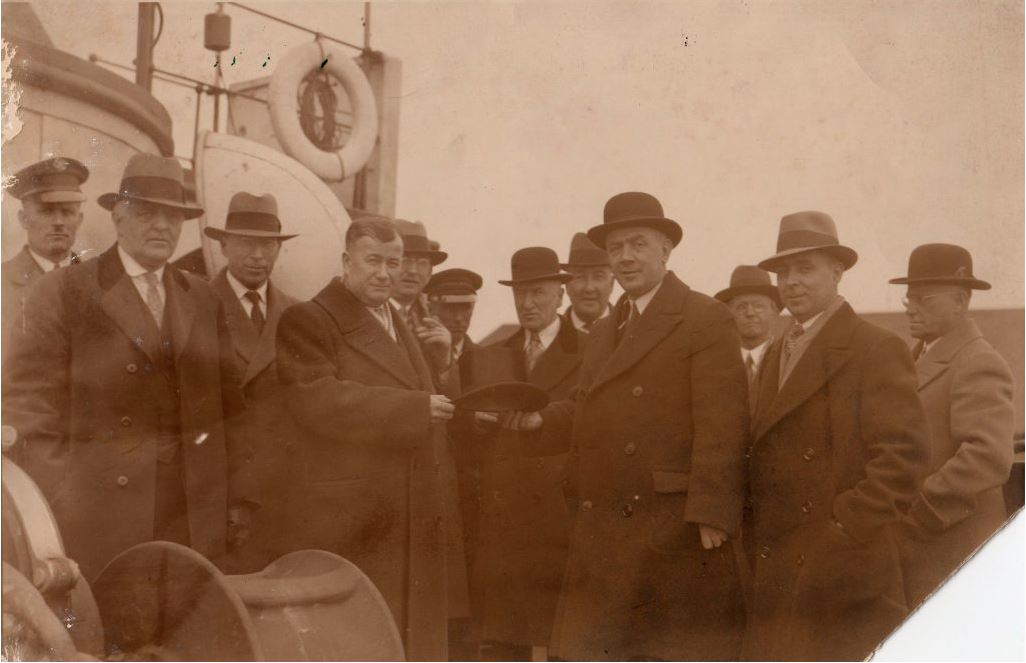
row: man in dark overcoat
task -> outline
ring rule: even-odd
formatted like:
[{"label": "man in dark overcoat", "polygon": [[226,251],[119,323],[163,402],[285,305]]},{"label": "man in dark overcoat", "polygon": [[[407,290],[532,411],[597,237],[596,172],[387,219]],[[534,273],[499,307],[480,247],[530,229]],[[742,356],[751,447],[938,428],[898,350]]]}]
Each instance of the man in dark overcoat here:
[{"label": "man in dark overcoat", "polygon": [[1013,437],[1015,428],[1014,381],[1009,365],[983,336],[968,312],[972,290],[989,290],[990,284],[974,276],[971,253],[962,247],[948,244],[928,244],[916,248],[910,256],[907,275],[890,281],[908,286],[904,302],[912,336],[918,340],[913,351],[918,379],[918,390],[931,431],[931,458],[926,476],[899,529],[903,576],[910,610],[918,606],[1007,520],[1002,488],[1008,480],[1013,461]]},{"label": "man in dark overcoat", "polygon": [[218,299],[206,283],[166,264],[175,249],[183,221],[202,215],[202,210],[185,200],[182,170],[175,159],[139,153],[129,160],[118,192],[101,195],[99,204],[112,212],[118,242],[100,256],[44,275],[32,288],[4,372],[3,422],[18,429],[18,459],[39,485],[52,508],[69,554],[92,581],[109,560],[130,546],[155,539],[182,543],[220,564],[226,547],[228,512],[238,506],[230,479],[237,455],[233,436],[226,438],[225,420],[241,410],[230,339]]},{"label": "man in dark overcoat", "polygon": [[278,378],[275,343],[277,328],[282,312],[297,301],[274,285],[270,277],[283,242],[296,235],[283,234],[276,201],[270,193],[260,197],[240,191],[231,199],[224,227],[206,226],[203,233],[218,242],[228,264],[211,280],[211,287],[222,301],[238,367],[239,382],[245,399],[246,410],[241,419],[245,427],[243,464],[237,471],[236,480],[249,483],[250,509],[245,512],[246,521],[231,524],[240,530],[240,539],[228,558],[232,573],[255,573],[291,548],[282,536],[286,475],[286,448],[291,436],[291,428]]},{"label": "man in dark overcoat", "polygon": [[781,297],[795,322],[772,346],[766,358],[755,419],[750,471],[755,557],[754,595],[744,655],[755,660],[864,660],[907,613],[893,528],[899,517],[898,505],[912,499],[928,453],[927,425],[915,389],[915,375],[907,347],[901,339],[860,319],[837,292],[842,275],[857,261],[857,252],[839,243],[833,219],[821,212],[800,212],[782,218],[776,254],[758,264],[776,275]]},{"label": "man in dark overcoat", "polygon": [[288,387],[287,404],[298,427],[290,480],[296,492],[291,501],[287,538],[295,547],[324,549],[343,555],[367,574],[384,596],[401,631],[408,659],[443,660],[447,657],[448,585],[444,482],[441,468],[447,453],[444,423],[452,417],[455,408],[447,396],[439,394],[435,375],[449,370],[451,337],[441,324],[427,317],[416,334],[388,300],[401,266],[404,245],[391,218],[360,217],[347,230],[342,279],[335,278],[311,300],[288,308],[279,322],[277,343],[279,380]]},{"label": "man in dark overcoat", "polygon": [[577,508],[552,644],[556,656],[570,660],[730,659],[737,656],[743,624],[743,606],[733,551],[724,541],[739,531],[744,491],[744,457],[749,425],[745,375],[738,350],[739,340],[731,314],[724,304],[694,291],[666,269],[666,262],[684,233],[677,223],[664,217],[661,204],[651,195],[633,192],[616,195],[606,203],[603,224],[589,230],[588,236],[608,253],[617,280],[625,291],[612,315],[599,321],[590,333],[574,399],[553,403],[540,413],[519,412],[503,417],[505,427],[536,431],[539,451],[570,440]]}]

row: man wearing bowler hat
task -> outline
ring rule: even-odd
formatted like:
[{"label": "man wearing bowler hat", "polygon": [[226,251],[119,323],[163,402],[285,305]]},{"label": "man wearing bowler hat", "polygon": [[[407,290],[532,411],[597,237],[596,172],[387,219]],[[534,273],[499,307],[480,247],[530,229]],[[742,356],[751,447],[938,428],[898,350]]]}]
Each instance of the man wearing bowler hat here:
[{"label": "man wearing bowler hat", "polygon": [[735,319],[741,342],[741,353],[747,376],[750,414],[754,416],[757,397],[757,385],[762,372],[764,358],[771,343],[774,326],[778,319],[781,306],[779,291],[772,284],[768,273],[756,266],[740,265],[732,272],[729,287],[717,293],[714,297],[728,305]]},{"label": "man wearing bowler hat", "polygon": [[574,277],[566,286],[571,305],[564,314],[579,331],[587,334],[598,320],[610,314],[611,308],[609,301],[614,282],[614,277],[605,251],[594,244],[585,233],[576,233],[572,239],[567,263],[560,266]]},{"label": "man wearing bowler hat", "polygon": [[590,333],[574,398],[550,404],[540,413],[514,413],[503,417],[505,427],[540,431],[536,440],[539,451],[569,440],[577,507],[553,640],[555,655],[567,660],[610,659],[731,659],[738,655],[744,613],[734,551],[723,543],[740,530],[744,490],[744,459],[749,423],[745,376],[736,327],[726,305],[691,289],[666,268],[670,253],[682,238],[682,226],[664,216],[660,202],[648,193],[631,192],[616,195],[605,204],[603,224],[589,229],[588,237],[607,252],[615,277],[625,292],[611,315],[599,321]]},{"label": "man wearing bowler hat", "polygon": [[402,238],[404,249],[401,270],[392,292],[392,303],[399,311],[410,328],[415,329],[419,327],[422,320],[430,315],[423,291],[431,277],[434,267],[446,260],[448,253],[439,250],[439,244],[428,239],[426,228],[422,222],[413,222],[402,219],[394,219]]},{"label": "man wearing bowler hat", "polygon": [[454,268],[441,271],[431,277],[424,291],[428,301],[430,314],[441,322],[452,335],[452,349],[453,363],[458,362],[462,355],[478,347],[467,334],[477,299],[477,292],[483,285],[482,277],[474,272],[464,269]]},{"label": "man wearing bowler hat", "polygon": [[926,423],[915,390],[915,374],[907,348],[901,339],[860,319],[837,291],[843,274],[857,262],[857,252],[839,242],[833,218],[823,212],[809,211],[786,215],[780,222],[776,253],[758,264],[776,275],[780,295],[794,321],[766,355],[754,423],[750,467],[750,495],[753,508],[754,588],[744,655],[757,660],[864,660],[907,614],[893,529],[900,516],[898,507],[915,497],[917,481],[928,458]]},{"label": "man wearing bowler hat", "polygon": [[909,258],[907,275],[889,282],[908,286],[904,302],[912,336],[918,341],[913,349],[919,392],[931,433],[931,460],[922,486],[911,502],[898,534],[908,607],[915,608],[1004,523],[1006,516],[1002,487],[1008,479],[1013,461],[1014,407],[1014,383],[1010,368],[998,352],[985,340],[969,312],[972,290],[990,290],[990,284],[974,276],[972,256],[964,247],[948,244],[925,244],[914,249]]},{"label": "man wearing bowler hat", "polygon": [[211,281],[211,287],[222,301],[239,371],[240,384],[246,403],[245,421],[247,425],[245,463],[236,479],[251,482],[251,509],[239,515],[253,517],[249,523],[238,523],[240,530],[248,534],[234,550],[231,560],[235,574],[260,571],[284,551],[281,533],[285,454],[288,432],[277,372],[275,340],[278,322],[283,311],[297,301],[272,284],[270,277],[283,242],[297,235],[283,233],[276,200],[272,194],[257,196],[241,191],[231,198],[224,228],[207,226],[203,233],[219,243],[227,264]]},{"label": "man wearing bowler hat", "polygon": [[10,332],[21,307],[27,286],[43,274],[79,260],[72,250],[78,229],[83,221],[82,204],[86,199],[80,187],[88,179],[89,171],[81,162],[71,158],[56,156],[30,165],[15,173],[6,193],[22,202],[17,216],[19,223],[26,232],[26,243],[20,252],[0,266],[0,278],[2,282],[2,334],[3,351],[6,355],[11,337]]},{"label": "man wearing bowler hat", "polygon": [[226,549],[228,511],[236,511],[243,500],[231,480],[238,451],[224,421],[241,410],[232,346],[219,300],[205,282],[167,266],[185,220],[199,217],[204,211],[186,200],[182,170],[176,159],[138,153],[128,161],[118,191],[100,196],[98,203],[111,212],[117,236],[116,244],[96,258],[43,275],[31,291],[16,330],[11,355],[4,365],[3,422],[17,428],[22,464],[38,483],[53,510],[69,553],[90,581],[114,555],[138,543],[157,539],[186,544],[218,563]]}]

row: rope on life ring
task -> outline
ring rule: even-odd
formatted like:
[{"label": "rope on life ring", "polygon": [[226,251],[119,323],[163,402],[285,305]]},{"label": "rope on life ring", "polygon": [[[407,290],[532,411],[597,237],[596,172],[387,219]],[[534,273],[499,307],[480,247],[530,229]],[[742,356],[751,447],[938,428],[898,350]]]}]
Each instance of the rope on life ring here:
[{"label": "rope on life ring", "polygon": [[[364,73],[354,61],[336,49],[326,47],[318,40],[296,48],[287,54],[278,64],[270,83],[268,104],[275,133],[285,152],[303,164],[323,180],[341,181],[359,171],[368,161],[377,140],[378,118],[374,93]],[[323,68],[325,71],[339,81],[349,98],[352,109],[352,131],[345,144],[336,152],[328,152],[315,145],[305,134],[300,121],[297,91],[301,82],[308,73]]]}]

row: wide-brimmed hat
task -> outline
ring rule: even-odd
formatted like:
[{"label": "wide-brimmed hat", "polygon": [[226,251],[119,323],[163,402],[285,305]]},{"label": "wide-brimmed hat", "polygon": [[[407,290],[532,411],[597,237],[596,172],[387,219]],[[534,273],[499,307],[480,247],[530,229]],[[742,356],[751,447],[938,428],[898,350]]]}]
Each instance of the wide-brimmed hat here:
[{"label": "wide-brimmed hat", "polygon": [[588,237],[587,233],[579,232],[574,235],[572,239],[567,262],[560,265],[564,270],[573,267],[607,267],[610,265],[608,255],[605,250],[595,245]]},{"label": "wide-brimmed hat", "polygon": [[968,250],[958,245],[935,243],[917,246],[911,253],[909,259],[907,276],[890,279],[889,284],[922,284],[955,285],[981,290],[990,290],[991,284],[975,277],[973,273],[972,256]]},{"label": "wide-brimmed hat", "polygon": [[528,247],[516,251],[511,258],[511,278],[507,280],[498,280],[501,285],[511,286],[539,281],[552,280],[565,283],[574,279],[573,275],[561,271],[558,255],[552,249],[545,247]]},{"label": "wide-brimmed hat", "polygon": [[543,409],[549,402],[548,394],[541,388],[525,381],[525,367],[523,357],[516,349],[500,345],[468,351],[461,356],[459,361],[462,395],[453,402],[458,407],[466,410],[486,412],[527,411],[533,412]]},{"label": "wide-brimmed hat", "polygon": [[448,256],[446,252],[438,250],[440,246],[437,242],[431,241],[428,237],[424,224],[419,221],[410,221],[403,219],[395,219],[395,224],[404,244],[404,255],[423,256],[427,257],[433,266],[444,262]]},{"label": "wide-brimmed hat", "polygon": [[276,199],[270,193],[259,196],[240,191],[231,198],[224,229],[206,226],[203,233],[212,239],[220,240],[229,235],[286,240],[298,236],[294,234],[282,234]]},{"label": "wide-brimmed hat", "polygon": [[715,298],[725,303],[740,295],[749,294],[761,294],[769,297],[780,307],[782,303],[778,288],[772,284],[770,274],[757,266],[741,265],[734,269],[731,275],[729,287],[717,293]]},{"label": "wide-brimmed hat", "polygon": [[18,199],[24,199],[29,196],[38,195],[41,203],[84,202],[87,196],[81,191],[81,184],[88,179],[89,171],[80,161],[67,157],[56,156],[32,164],[23,168],[15,173],[6,189],[9,194]]},{"label": "wide-brimmed hat", "polygon": [[483,286],[483,278],[478,274],[469,270],[458,268],[453,268],[438,272],[431,277],[424,289],[429,301],[448,303],[469,303],[476,302],[477,298],[476,292]]},{"label": "wide-brimmed hat", "polygon": [[857,262],[858,256],[857,252],[849,247],[840,244],[835,223],[828,214],[817,211],[803,211],[783,216],[780,222],[776,252],[774,255],[759,262],[757,267],[773,272],[783,258],[812,251],[823,251],[837,258],[844,266],[845,270],[849,269]]},{"label": "wide-brimmed hat", "polygon": [[628,227],[650,227],[665,233],[675,247],[679,243],[683,234],[681,226],[676,222],[665,217],[660,202],[652,195],[640,192],[626,192],[614,196],[608,200],[604,208],[603,224],[593,227],[587,231],[588,238],[600,248],[605,249],[606,238],[611,231]]},{"label": "wide-brimmed hat", "polygon": [[204,210],[186,199],[183,170],[178,161],[174,158],[141,153],[132,156],[126,165],[118,191],[101,195],[98,199],[98,205],[110,211],[120,200],[138,200],[183,210],[187,219],[203,216]]}]

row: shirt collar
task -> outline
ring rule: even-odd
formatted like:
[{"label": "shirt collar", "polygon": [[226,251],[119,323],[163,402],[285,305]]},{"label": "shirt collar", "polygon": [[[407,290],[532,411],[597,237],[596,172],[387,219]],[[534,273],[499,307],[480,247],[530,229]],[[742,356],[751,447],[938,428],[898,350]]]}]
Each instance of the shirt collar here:
[{"label": "shirt collar", "polygon": [[631,297],[631,300],[634,304],[639,314],[643,314],[645,310],[661,287],[662,284],[666,277],[647,292],[635,299]]},{"label": "shirt collar", "polygon": [[154,270],[149,270],[142,266],[133,258],[118,244],[117,249],[126,273],[130,277],[134,279],[152,271],[158,277],[158,282],[162,282],[166,263]]},{"label": "shirt collar", "polygon": [[[557,315],[551,324],[538,332],[539,339],[543,347],[547,349],[555,339],[560,329],[560,319]],[[526,348],[530,341],[531,333],[525,330],[525,334],[524,347]]]},{"label": "shirt collar", "polygon": [[827,306],[823,311],[821,311],[800,324],[803,328],[805,332],[811,331],[820,321],[824,321],[830,317],[845,301],[842,295],[837,295]]},{"label": "shirt collar", "polygon": [[29,253],[34,260],[44,273],[51,271],[57,267],[62,267],[70,265],[71,253],[64,259],[55,264],[54,261],[42,256],[36,252],[29,246],[25,245]]},{"label": "shirt collar", "polygon": [[[243,284],[226,269],[226,274],[228,282],[231,288],[236,295],[238,299],[242,300],[251,289]],[[265,280],[263,284],[254,290],[259,293],[262,302],[267,303],[267,297],[268,281]]]},{"label": "shirt collar", "polygon": [[[575,328],[583,332],[587,333],[588,330],[587,323],[580,318],[573,307],[572,305],[570,308],[570,319]],[[602,313],[598,318],[591,323],[591,327],[600,320],[606,317],[610,312],[610,305],[607,304]]]},{"label": "shirt collar", "polygon": [[756,366],[760,365],[773,339],[771,337],[755,348],[749,349],[742,347],[741,351],[743,360],[747,360],[747,356],[752,356],[754,362]]}]

